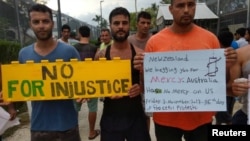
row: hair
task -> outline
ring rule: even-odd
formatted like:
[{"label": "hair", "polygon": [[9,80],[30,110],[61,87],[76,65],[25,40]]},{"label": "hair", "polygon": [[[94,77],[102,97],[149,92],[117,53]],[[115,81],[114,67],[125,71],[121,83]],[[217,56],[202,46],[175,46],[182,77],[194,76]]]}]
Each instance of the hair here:
[{"label": "hair", "polygon": [[63,29],[69,29],[67,30],[71,31],[71,29],[69,25],[65,24],[61,27],[61,31],[65,30]]},{"label": "hair", "polygon": [[90,28],[87,26],[81,26],[79,29],[79,34],[83,37],[90,37]]},{"label": "hair", "polygon": [[28,13],[29,19],[31,19],[30,14],[30,13],[35,11],[36,12],[41,12],[45,13],[48,12],[50,16],[50,19],[53,21],[52,9],[51,9],[45,5],[41,4],[34,4],[36,5],[32,5],[29,9],[28,11],[29,15]]},{"label": "hair", "polygon": [[121,15],[127,16],[129,19],[130,22],[130,15],[129,11],[125,8],[121,7],[116,7],[118,8],[113,9],[110,14],[109,17],[109,21],[111,24],[112,20],[112,19],[114,16]]},{"label": "hair", "polygon": [[223,48],[231,46],[232,40],[233,42],[234,37],[233,33],[229,31],[221,31],[218,35],[218,39],[220,43],[222,45],[222,49]]},{"label": "hair", "polygon": [[221,28],[220,31],[220,32],[225,31],[229,31],[231,30],[227,27],[223,27],[225,28]]},{"label": "hair", "polygon": [[[175,0],[171,0],[170,3],[172,6]],[[196,2],[196,0],[195,0],[195,4]]]},{"label": "hair", "polygon": [[141,11],[138,15],[137,18],[137,22],[139,22],[139,19],[142,18],[143,18],[151,20],[151,17],[150,13],[149,13],[145,11]]},{"label": "hair", "polygon": [[246,32],[246,28],[241,27],[243,28],[238,28],[236,31],[236,33],[240,35],[241,37],[245,37],[244,36]]},{"label": "hair", "polygon": [[105,29],[101,29],[101,32],[106,32],[110,33],[110,30],[107,28],[103,28]]}]

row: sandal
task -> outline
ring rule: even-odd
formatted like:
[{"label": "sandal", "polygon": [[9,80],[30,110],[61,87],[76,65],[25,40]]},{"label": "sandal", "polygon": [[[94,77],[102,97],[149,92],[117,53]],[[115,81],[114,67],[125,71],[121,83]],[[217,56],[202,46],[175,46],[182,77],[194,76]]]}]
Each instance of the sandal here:
[{"label": "sandal", "polygon": [[89,140],[93,140],[100,134],[100,130],[95,130],[95,135],[92,137],[88,137]]}]

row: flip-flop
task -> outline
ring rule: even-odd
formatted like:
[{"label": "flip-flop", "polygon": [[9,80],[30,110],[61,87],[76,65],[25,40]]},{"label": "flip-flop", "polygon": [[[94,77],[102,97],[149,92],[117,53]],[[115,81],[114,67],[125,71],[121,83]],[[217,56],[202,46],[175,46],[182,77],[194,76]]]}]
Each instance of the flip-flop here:
[{"label": "flip-flop", "polygon": [[100,134],[100,130],[95,130],[95,135],[92,137],[88,137],[89,140],[93,140]]}]

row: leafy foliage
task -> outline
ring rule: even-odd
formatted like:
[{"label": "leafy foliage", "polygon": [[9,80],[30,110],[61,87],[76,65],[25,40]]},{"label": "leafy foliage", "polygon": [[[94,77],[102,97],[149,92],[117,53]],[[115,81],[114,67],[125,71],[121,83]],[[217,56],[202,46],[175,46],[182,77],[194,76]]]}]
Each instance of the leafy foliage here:
[{"label": "leafy foliage", "polygon": [[[156,27],[156,20],[158,8],[159,7],[155,4],[157,3],[153,3],[150,5],[152,6],[145,9],[141,9],[141,11],[145,11],[149,13],[150,13],[151,17],[152,17],[151,20],[151,29],[157,28]],[[130,24],[130,29],[131,31],[135,31],[137,30],[136,27],[137,13],[133,12],[131,13],[130,14],[131,19]]]},{"label": "leafy foliage", "polygon": [[10,63],[12,61],[16,61],[18,58],[18,53],[21,48],[20,44],[16,42],[8,41],[4,40],[0,40],[0,62],[3,64]]},{"label": "leafy foliage", "polygon": [[171,2],[171,0],[163,0],[159,3],[166,4],[170,4]]},{"label": "leafy foliage", "polygon": [[[103,28],[107,28],[108,24],[107,20],[102,17],[98,15],[96,15],[94,16],[96,17],[91,20],[97,22],[99,26]],[[102,21],[102,22],[101,23],[101,21]]]},{"label": "leafy foliage", "polygon": [[9,24],[8,20],[5,18],[0,17],[0,39],[4,39],[6,34],[6,29],[8,28]]}]

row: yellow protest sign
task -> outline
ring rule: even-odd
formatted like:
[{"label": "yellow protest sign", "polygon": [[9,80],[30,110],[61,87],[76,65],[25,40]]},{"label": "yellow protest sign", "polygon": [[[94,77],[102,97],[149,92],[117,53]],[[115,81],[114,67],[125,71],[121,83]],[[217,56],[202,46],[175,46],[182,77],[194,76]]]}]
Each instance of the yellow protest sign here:
[{"label": "yellow protest sign", "polygon": [[12,62],[11,64],[3,65],[2,66],[3,98],[7,101],[18,101],[41,100],[53,100],[64,99],[83,98],[106,97],[117,95],[123,96],[126,95],[132,83],[131,78],[131,69],[130,60],[121,60],[117,58],[113,60],[107,60],[104,58],[102,58],[98,61],[93,61],[90,59],[86,59],[86,61],[82,61],[72,60],[69,62],[63,62],[62,60],[58,60],[55,62],[49,62],[43,59],[41,63],[35,63],[32,61],[27,61],[26,64],[19,64],[19,62]]}]

